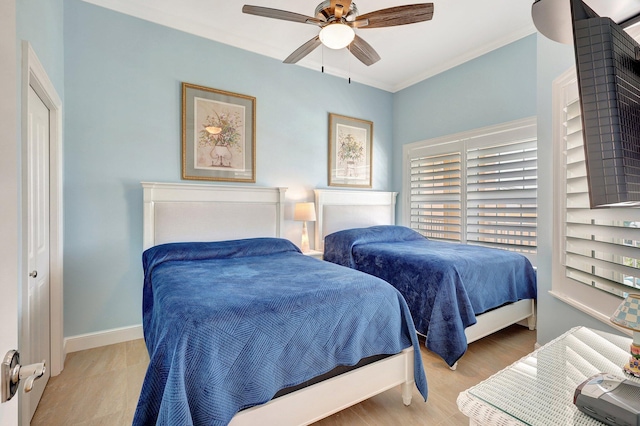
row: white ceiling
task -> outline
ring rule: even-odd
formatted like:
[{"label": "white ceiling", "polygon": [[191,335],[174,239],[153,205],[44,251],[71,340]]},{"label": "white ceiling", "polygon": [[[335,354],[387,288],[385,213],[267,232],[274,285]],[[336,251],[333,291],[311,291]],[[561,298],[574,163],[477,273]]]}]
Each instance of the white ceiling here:
[{"label": "white ceiling", "polygon": [[[368,67],[362,64],[345,49],[335,51],[321,46],[295,65],[282,66],[303,66],[320,71],[323,64],[325,72],[389,91],[394,92],[535,32],[531,14],[532,0],[434,0],[434,15],[431,21],[396,27],[355,30],[382,56],[380,61]],[[209,0],[84,0],[91,3],[163,25],[281,60],[318,33],[316,26],[266,18],[241,13],[243,4],[248,4],[286,10],[312,17],[320,0],[246,0],[246,2]],[[399,5],[417,3],[422,0],[355,0],[360,14]],[[615,3],[620,1],[635,3],[639,0],[606,0]]]}]

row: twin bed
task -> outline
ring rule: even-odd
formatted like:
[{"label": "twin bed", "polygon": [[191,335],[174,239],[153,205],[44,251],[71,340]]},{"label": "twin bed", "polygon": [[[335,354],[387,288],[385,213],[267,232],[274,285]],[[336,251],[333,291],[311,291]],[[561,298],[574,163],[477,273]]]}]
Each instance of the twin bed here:
[{"label": "twin bed", "polygon": [[529,329],[535,329],[536,274],[530,262],[523,255],[498,249],[428,240],[408,228],[392,226],[395,222],[396,192],[318,190],[314,193],[318,212],[315,233],[315,248],[323,251],[325,260],[379,277],[390,283],[402,293],[410,308],[418,333],[425,336],[427,348],[441,356],[453,370],[458,360],[466,352],[467,344],[512,324],[526,319]]},{"label": "twin bed", "polygon": [[[414,322],[421,333],[427,336],[426,344],[452,366],[466,349],[466,343],[528,317],[533,328],[535,291],[526,295],[515,290],[507,297],[469,298],[460,284],[465,272],[451,267],[447,272],[458,277],[448,282],[440,277],[434,294],[438,315],[425,318],[416,312],[408,285],[392,281],[395,277],[412,275],[409,266],[381,251],[391,237],[406,246],[403,256],[410,259],[418,240],[409,229],[386,226],[395,222],[395,192],[316,190],[316,249],[325,250],[326,263],[302,254],[291,242],[280,238],[284,220],[284,189],[209,185],[144,183],[144,254],[143,325],[150,361],[133,424],[308,424],[400,384],[403,402],[408,406],[415,386],[426,401],[427,387]],[[525,275],[531,274],[530,264],[513,267]],[[374,267],[391,272],[381,279]],[[377,226],[363,231],[352,228]],[[477,273],[478,263],[468,269]]]},{"label": "twin bed", "polygon": [[291,242],[280,238],[284,216],[284,188],[215,187],[202,185],[144,183],[144,259],[143,320],[145,339],[150,355],[150,363],[143,385],[133,424],[224,424],[241,425],[266,424],[309,424],[383,391],[401,385],[403,402],[409,405],[415,386],[426,401],[427,388],[417,337],[407,305],[400,293],[383,280],[303,255]]}]

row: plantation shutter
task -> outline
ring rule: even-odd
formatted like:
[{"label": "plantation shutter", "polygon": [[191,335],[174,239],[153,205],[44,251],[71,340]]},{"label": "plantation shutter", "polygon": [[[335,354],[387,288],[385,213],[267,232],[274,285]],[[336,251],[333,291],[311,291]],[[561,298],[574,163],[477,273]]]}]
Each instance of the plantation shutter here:
[{"label": "plantation shutter", "polygon": [[429,238],[455,242],[483,245],[526,253],[533,261],[536,253],[537,203],[537,145],[535,120],[527,119],[519,121],[458,135],[413,144],[405,149],[409,171],[409,226]]},{"label": "plantation shutter", "polygon": [[564,120],[565,127],[564,150],[566,189],[565,254],[566,275],[571,278],[580,282],[624,297],[629,292],[640,287],[640,208],[610,208],[590,210],[585,159],[583,143],[580,106],[577,98],[573,98],[566,106]]},{"label": "plantation shutter", "polygon": [[467,184],[466,188],[467,202],[467,242],[477,244],[524,252],[535,251],[536,243],[537,213],[537,139],[530,139],[489,146],[467,149]]},{"label": "plantation shutter", "polygon": [[462,228],[461,219],[462,204],[461,195],[462,182],[461,177],[461,151],[455,151],[433,155],[423,156],[411,159],[411,220],[410,227],[430,238],[455,241],[461,241],[461,232]]}]

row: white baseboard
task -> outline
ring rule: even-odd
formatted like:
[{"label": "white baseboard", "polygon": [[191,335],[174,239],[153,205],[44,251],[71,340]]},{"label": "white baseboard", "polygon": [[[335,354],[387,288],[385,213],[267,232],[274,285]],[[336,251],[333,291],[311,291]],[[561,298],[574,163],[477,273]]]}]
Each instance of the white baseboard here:
[{"label": "white baseboard", "polygon": [[143,338],[143,332],[142,325],[126,327],[68,337],[64,339],[65,354],[94,348]]}]

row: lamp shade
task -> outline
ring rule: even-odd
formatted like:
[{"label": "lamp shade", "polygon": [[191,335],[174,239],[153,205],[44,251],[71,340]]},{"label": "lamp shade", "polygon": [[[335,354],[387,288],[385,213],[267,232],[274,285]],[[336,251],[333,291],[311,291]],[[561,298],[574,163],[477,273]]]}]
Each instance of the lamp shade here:
[{"label": "lamp shade", "polygon": [[630,346],[630,354],[629,361],[623,367],[624,372],[633,376],[640,378],[640,294],[629,294],[616,310],[610,319],[615,324],[621,327],[633,330],[633,340]]},{"label": "lamp shade", "polygon": [[294,213],[294,220],[299,221],[316,221],[315,204],[312,202],[304,202],[302,203],[296,203]]},{"label": "lamp shade", "polygon": [[332,49],[341,49],[347,47],[354,39],[355,33],[353,29],[347,25],[342,23],[334,23],[326,26],[320,31],[319,38],[324,45]]},{"label": "lamp shade", "polygon": [[629,294],[616,310],[610,319],[615,325],[635,331],[640,331],[640,294]]}]

